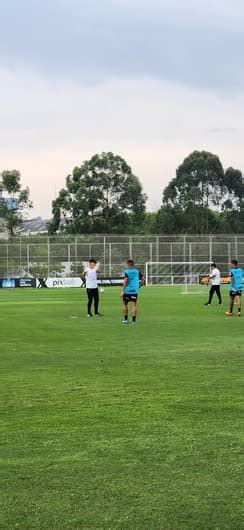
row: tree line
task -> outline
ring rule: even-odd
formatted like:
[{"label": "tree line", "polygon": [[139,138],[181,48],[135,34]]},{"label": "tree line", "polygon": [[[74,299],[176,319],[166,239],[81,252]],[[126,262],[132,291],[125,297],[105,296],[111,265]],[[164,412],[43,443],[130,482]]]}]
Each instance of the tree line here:
[{"label": "tree line", "polygon": [[[214,233],[244,233],[244,183],[242,173],[239,169],[229,167],[225,171],[218,156],[206,151],[194,151],[184,159],[176,171],[176,175],[163,190],[161,208],[156,212],[147,212],[146,207],[147,197],[144,192],[140,181],[123,158],[110,152],[95,155],[89,160],[82,163],[80,167],[75,167],[72,172],[66,179],[65,187],[61,189],[52,203],[52,217],[48,225],[49,234],[61,233],[73,234],[112,233],[116,234],[129,233],[199,234]],[[4,219],[9,232],[12,236],[15,230],[21,223],[26,211],[32,207],[29,196],[29,189],[21,187],[19,171],[3,171],[0,192],[7,192],[11,202],[0,196],[0,217]]]}]

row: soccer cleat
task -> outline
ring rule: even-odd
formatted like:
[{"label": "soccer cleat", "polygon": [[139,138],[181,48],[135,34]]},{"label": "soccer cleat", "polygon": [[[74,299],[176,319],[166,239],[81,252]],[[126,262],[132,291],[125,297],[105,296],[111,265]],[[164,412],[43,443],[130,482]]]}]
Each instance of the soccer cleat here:
[{"label": "soccer cleat", "polygon": [[128,319],[125,319],[121,322],[124,324],[128,324]]},{"label": "soccer cleat", "polygon": [[212,304],[209,304],[208,302],[203,305],[207,306],[210,306]]},{"label": "soccer cleat", "polygon": [[226,316],[232,317],[233,315],[233,313],[229,311],[227,311],[226,314]]},{"label": "soccer cleat", "polygon": [[100,317],[104,316],[100,313],[98,313],[94,315],[96,316],[94,317]]},{"label": "soccer cleat", "polygon": [[238,311],[237,316],[240,317],[241,317],[241,313],[242,312]]},{"label": "soccer cleat", "polygon": [[133,321],[132,319],[131,323],[132,325],[136,325],[136,321]]},{"label": "soccer cleat", "polygon": [[91,314],[87,314],[87,318],[90,318],[94,316]]}]

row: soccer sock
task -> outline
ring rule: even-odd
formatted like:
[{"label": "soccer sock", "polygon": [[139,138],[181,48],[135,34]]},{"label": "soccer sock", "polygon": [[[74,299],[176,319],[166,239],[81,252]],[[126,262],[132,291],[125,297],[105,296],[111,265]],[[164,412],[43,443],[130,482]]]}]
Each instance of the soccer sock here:
[{"label": "soccer sock", "polygon": [[241,313],[241,307],[238,308],[238,313]]},{"label": "soccer sock", "polygon": [[132,319],[133,322],[137,321],[136,320],[136,316],[133,316]]},{"label": "soccer sock", "polygon": [[230,305],[230,313],[234,312],[233,311],[233,307],[234,303],[232,302]]},{"label": "soccer sock", "polygon": [[128,320],[128,315],[126,315],[128,314],[124,315],[124,320]]}]

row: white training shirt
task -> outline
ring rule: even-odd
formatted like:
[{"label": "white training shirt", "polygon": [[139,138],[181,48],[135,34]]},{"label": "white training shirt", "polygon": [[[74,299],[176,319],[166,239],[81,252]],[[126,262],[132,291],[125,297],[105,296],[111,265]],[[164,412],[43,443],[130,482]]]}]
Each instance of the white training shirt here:
[{"label": "white training shirt", "polygon": [[212,278],[210,277],[211,284],[216,286],[217,285],[221,285],[221,274],[218,268],[214,268],[211,272],[210,276],[214,276],[213,275],[216,277]]},{"label": "white training shirt", "polygon": [[85,271],[83,271],[87,274],[85,274],[86,284],[86,288],[91,289],[97,288],[97,270],[96,266],[95,268],[86,267]]}]

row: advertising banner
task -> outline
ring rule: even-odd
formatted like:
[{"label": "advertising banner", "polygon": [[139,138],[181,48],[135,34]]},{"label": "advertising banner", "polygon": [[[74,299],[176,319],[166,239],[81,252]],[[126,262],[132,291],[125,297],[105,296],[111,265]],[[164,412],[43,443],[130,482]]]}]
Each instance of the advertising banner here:
[{"label": "advertising banner", "polygon": [[[205,285],[209,283],[209,275],[204,274],[200,274],[202,275],[199,275],[199,284],[201,285]],[[230,283],[230,276],[227,272],[227,274],[221,274],[221,285],[226,285]]]},{"label": "advertising banner", "polygon": [[[60,277],[56,278],[0,278],[0,288],[5,288],[9,289],[16,288],[81,288],[86,288],[85,279],[77,277],[73,278],[63,278]],[[123,278],[119,277],[100,277],[97,282],[98,286],[123,286]]]},{"label": "advertising banner", "polygon": [[[37,288],[86,288],[85,279],[76,277],[77,278],[39,278],[36,280],[37,284],[36,283]],[[121,286],[123,283],[123,278],[119,277],[116,278],[100,277],[97,282],[98,286]]]},{"label": "advertising banner", "polygon": [[80,278],[39,278],[41,279],[37,279],[37,288],[81,288],[83,284],[83,280]]},{"label": "advertising banner", "polygon": [[34,278],[2,278],[4,279],[0,279],[0,288],[6,288],[10,289],[15,288],[36,288],[36,279]]},{"label": "advertising banner", "polygon": [[15,279],[16,285],[16,287],[25,288],[36,288],[36,278],[18,278],[20,279]]},{"label": "advertising banner", "polygon": [[4,278],[0,279],[0,288],[6,288],[10,289],[11,288],[15,288],[16,286],[16,282],[14,278]]},{"label": "advertising banner", "polygon": [[99,278],[97,283],[98,283],[99,286],[119,286],[123,285],[123,283],[124,279],[120,277],[116,277],[118,278]]}]

